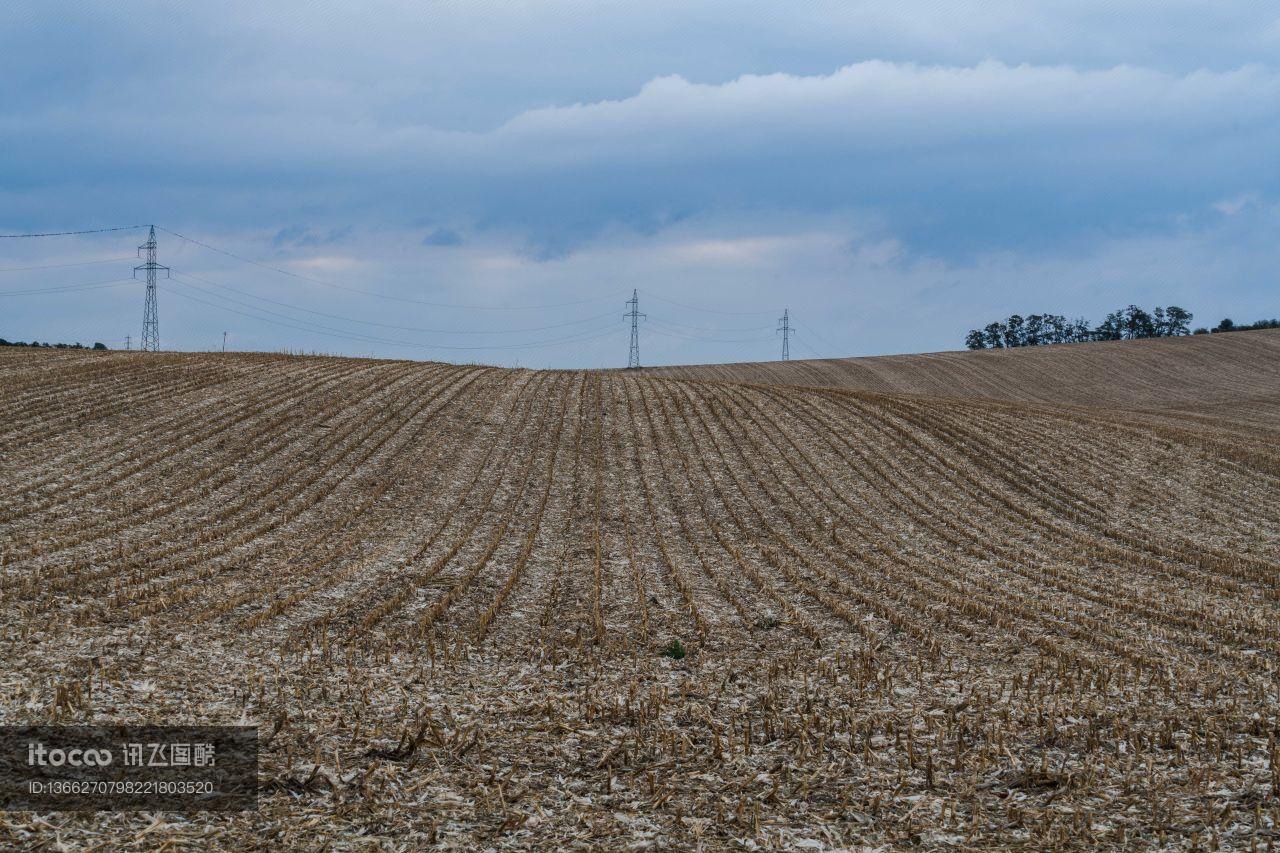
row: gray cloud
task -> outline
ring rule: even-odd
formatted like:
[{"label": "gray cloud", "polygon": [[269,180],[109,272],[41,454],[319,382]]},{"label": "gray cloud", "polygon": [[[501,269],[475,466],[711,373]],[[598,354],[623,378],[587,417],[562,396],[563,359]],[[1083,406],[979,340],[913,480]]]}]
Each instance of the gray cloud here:
[{"label": "gray cloud", "polygon": [[422,245],[426,246],[447,247],[457,246],[462,244],[462,238],[456,231],[446,228],[439,227],[432,230],[422,238]]},{"label": "gray cloud", "polygon": [[271,244],[275,249],[298,248],[313,248],[337,243],[350,236],[354,229],[350,226],[331,228],[321,231],[317,231],[305,225],[293,225],[279,230],[271,239]]},{"label": "gray cloud", "polygon": [[320,111],[299,116],[233,108],[212,127],[175,110],[152,124],[155,136],[139,139],[132,120],[108,118],[90,132],[95,115],[22,115],[8,120],[27,156],[7,161],[16,186],[76,161],[78,181],[116,192],[137,180],[142,200],[196,183],[202,199],[265,222],[301,209],[320,219],[356,211],[408,221],[430,208],[436,219],[523,230],[535,253],[559,254],[615,223],[644,231],[691,211],[758,207],[806,210],[875,209],[913,239],[983,248],[1042,237],[1063,240],[1065,231],[1157,219],[1233,191],[1275,192],[1280,170],[1272,153],[1280,142],[1280,73],[1264,66],[1180,74],[1126,66],[1090,71],[1064,66],[1012,66],[990,61],[971,67],[922,66],[872,60],[820,75],[748,75],[720,84],[697,84],[676,76],[659,77],[626,98],[528,110],[485,132],[451,131],[416,124],[390,128],[356,118],[341,123]]}]

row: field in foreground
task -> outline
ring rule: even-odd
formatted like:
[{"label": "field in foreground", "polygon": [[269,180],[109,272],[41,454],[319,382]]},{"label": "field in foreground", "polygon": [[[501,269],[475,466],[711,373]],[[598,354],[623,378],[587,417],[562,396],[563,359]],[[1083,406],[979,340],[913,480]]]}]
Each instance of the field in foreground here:
[{"label": "field in foreground", "polygon": [[[838,363],[653,372],[537,372],[430,364],[281,356],[0,351],[0,655],[0,718],[7,722],[259,723],[263,732],[260,809],[243,815],[3,815],[0,844],[96,845],[521,846],[1069,846],[1266,846],[1280,839],[1280,331],[1166,341],[1156,359],[1134,344],[1062,346],[1035,352],[946,356],[951,381],[902,360],[891,391],[862,389]],[[1055,390],[1088,381],[1109,391],[1054,405]],[[370,754],[412,742],[395,758]],[[663,654],[678,639],[686,657]]]}]

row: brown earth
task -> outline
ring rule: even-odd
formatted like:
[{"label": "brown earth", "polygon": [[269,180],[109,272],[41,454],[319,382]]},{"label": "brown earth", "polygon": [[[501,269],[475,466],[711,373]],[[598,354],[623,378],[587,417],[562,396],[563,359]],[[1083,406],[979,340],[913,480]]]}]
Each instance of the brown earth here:
[{"label": "brown earth", "polygon": [[235,815],[11,813],[0,817],[0,843],[13,846],[485,846],[838,847],[1264,847],[1280,836],[1280,683],[1280,331],[1011,351],[629,371],[545,372],[317,357],[0,350],[0,597],[0,716],[6,722],[254,723],[263,727],[259,810]]},{"label": "brown earth", "polygon": [[650,368],[644,372],[678,377],[840,388],[891,393],[973,397],[1053,404],[1134,408],[1207,410],[1219,405],[1228,415],[1249,401],[1273,402],[1280,383],[1280,329],[1245,332],[1060,346],[818,360],[803,360]]}]

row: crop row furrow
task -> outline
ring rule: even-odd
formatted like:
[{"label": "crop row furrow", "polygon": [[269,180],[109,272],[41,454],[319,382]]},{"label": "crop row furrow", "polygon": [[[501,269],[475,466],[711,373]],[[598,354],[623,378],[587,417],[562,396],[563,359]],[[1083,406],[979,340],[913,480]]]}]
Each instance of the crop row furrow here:
[{"label": "crop row furrow", "polygon": [[[1001,604],[1010,605],[1008,589],[998,586],[978,572],[966,573],[963,583],[952,577],[961,564],[943,566],[936,558],[921,552],[906,559],[889,550],[893,562],[902,567],[900,582],[911,586],[924,595],[951,602],[964,602],[961,610],[976,611],[985,623],[997,626],[1017,626],[1008,613],[1001,612]],[[1067,619],[1049,617],[1028,604],[1024,607],[1011,607],[1018,619],[1030,619],[1031,625],[1012,629],[1021,638],[1055,636],[1104,643],[1112,653],[1128,656],[1122,644],[1097,638],[1084,638],[1081,631]],[[813,465],[812,473],[801,474],[796,468],[779,486],[799,509],[808,511],[808,501],[793,489],[788,481],[793,480],[812,490],[819,484],[829,485],[821,468]],[[815,547],[825,551],[839,564],[844,562],[838,552],[812,532],[820,527],[815,513],[807,524],[792,522],[794,528]],[[909,498],[910,475],[900,472],[898,477],[886,480],[891,501]],[[927,517],[919,505],[899,504],[899,512],[921,524],[927,524]],[[866,518],[858,517],[865,527],[860,532],[860,537],[881,538],[875,531],[865,529]],[[1052,643],[1054,653],[1082,657],[1079,652],[1068,652],[1057,643]],[[787,437],[786,430],[765,431],[766,438]],[[784,448],[777,447],[772,454],[785,461],[789,458]],[[825,512],[840,513],[834,504],[824,503]],[[742,409],[746,421],[752,421],[751,409]],[[848,548],[850,543],[840,542],[837,529],[832,537]],[[815,490],[813,496],[822,503],[825,498]],[[929,605],[925,610],[937,614],[937,608]],[[848,588],[836,579],[837,584],[847,592]]]},{"label": "crop row furrow", "polygon": [[[957,591],[967,588],[955,586],[954,574],[961,571],[971,595],[980,595],[983,589],[993,605],[1016,594],[1009,582],[1019,580],[1020,565],[1008,561],[1002,562],[990,550],[1003,536],[1002,531],[977,529],[951,524],[948,516],[939,516],[933,511],[938,484],[946,478],[941,475],[927,485],[913,486],[916,474],[896,466],[893,454],[885,454],[877,461],[865,454],[859,458],[882,478],[884,488],[879,491],[893,505],[890,516],[911,518],[915,524],[934,535],[949,549],[967,554],[975,560],[976,566],[971,572],[966,562],[956,560],[944,566],[928,551],[917,549],[907,559],[891,554],[913,583],[930,576],[943,585]],[[1077,637],[1081,632],[1075,621],[1087,617],[1073,610],[1059,609],[1061,615],[1051,618],[1049,613],[1043,612],[1036,615],[1050,633]],[[1032,603],[1039,600],[1035,574],[1027,573],[1021,578],[1029,582],[1017,596],[1027,603],[1026,612],[1031,613],[1045,608],[1035,608]],[[1106,633],[1094,633],[1089,638],[1128,658],[1124,640],[1109,638]],[[812,474],[799,477],[803,482],[816,483],[826,479],[821,465],[812,465]],[[1007,573],[999,584],[987,576],[982,567],[994,565]],[[843,439],[842,431],[836,423],[827,434]],[[763,408],[756,411],[767,419],[771,414]],[[837,528],[832,535],[839,542],[843,536]],[[745,416],[750,420],[755,414],[747,409]],[[876,421],[864,421],[865,427],[872,427]],[[859,531],[860,537],[867,537],[868,530]],[[1098,623],[1093,631],[1105,627],[1105,623]],[[974,518],[966,518],[966,524],[972,526]],[[915,459],[919,452],[911,452],[910,456]],[[936,565],[936,573],[927,570]],[[929,494],[927,501],[920,497]]]},{"label": "crop row furrow", "polygon": [[[213,603],[199,610],[204,622],[228,612],[262,594],[262,582],[270,583],[272,588],[281,589],[283,576],[270,570],[246,573],[237,569],[251,564],[282,569],[292,561],[309,562],[310,555],[367,513],[396,482],[394,467],[399,449],[423,430],[477,378],[481,371],[457,371],[442,382],[426,386],[427,391],[392,409],[380,432],[350,448],[353,457],[334,461],[335,476],[328,478],[306,507],[289,507],[288,520],[301,516],[303,512],[323,513],[324,501],[341,491],[357,496],[354,503],[338,501],[339,515],[322,514],[312,526],[319,532],[275,545],[268,539],[255,537],[257,544],[250,553],[239,553],[219,563],[201,559],[183,572],[151,580],[144,586],[127,586],[117,589],[117,595],[131,602],[140,616],[192,601],[209,591],[192,583],[197,579],[205,584],[227,572],[233,572],[242,589],[236,595],[218,585]],[[361,543],[368,528],[357,525],[344,537],[345,551],[341,545],[335,548],[338,556]],[[379,452],[385,455],[384,464],[369,471],[363,470]],[[280,553],[274,562],[266,558],[272,548]],[[401,468],[412,460],[401,460]]]},{"label": "crop row furrow", "polygon": [[[533,549],[551,487],[560,444],[560,433],[564,425],[563,409],[557,418],[552,410],[556,396],[553,392],[542,395],[542,404],[529,439],[520,443],[527,449],[513,493],[482,551],[466,568],[461,568],[457,575],[414,620],[412,635],[424,639],[436,629],[440,619],[488,567],[494,555],[503,544],[507,534],[520,512],[525,496],[534,482],[539,455],[548,456],[544,487],[539,493],[525,532],[517,537],[520,547],[513,563],[518,570],[523,567]],[[546,423],[554,419],[556,423],[550,442],[547,442]],[[569,380],[560,380],[560,385]]]},{"label": "crop row furrow", "polygon": [[[345,608],[340,621],[350,624],[343,641],[349,644],[357,642],[389,617],[412,604],[411,598],[434,582],[444,567],[460,553],[489,513],[494,499],[511,470],[511,454],[499,452],[509,449],[526,430],[530,414],[546,380],[543,376],[526,376],[510,388],[506,401],[505,432],[500,436],[482,436],[476,448],[483,447],[485,451],[469,478],[462,480],[454,501],[441,515],[431,534],[405,561],[401,570],[388,585],[372,588],[359,606]],[[452,536],[445,551],[422,567],[418,567],[455,526],[459,529]],[[481,482],[487,475],[493,480],[481,489]],[[469,519],[463,509],[469,510]]]},{"label": "crop row furrow", "polygon": [[[43,524],[36,544],[47,540],[57,543],[40,551],[47,554],[103,537],[103,530],[114,532],[126,526],[153,519],[184,505],[181,497],[196,489],[204,495],[234,478],[237,465],[252,466],[257,458],[268,458],[279,445],[270,442],[279,431],[296,420],[298,406],[340,382],[350,382],[350,370],[336,375],[322,374],[301,384],[290,374],[257,387],[227,414],[207,419],[186,408],[158,425],[122,442],[118,434],[107,437],[117,449],[98,459],[82,459],[76,463],[84,473],[79,483],[70,488],[60,488],[46,499],[29,507],[31,521],[40,519],[35,513],[66,508],[60,515],[68,515],[77,500],[94,503],[94,523],[74,526],[74,535],[63,534]],[[232,453],[216,468],[203,463],[203,458],[214,450],[225,450],[229,445]],[[157,485],[164,485],[164,504],[155,505],[151,491]],[[58,459],[49,478],[55,479],[68,462]],[[164,429],[175,423],[180,425],[176,431]],[[13,546],[17,557],[23,543]]]}]

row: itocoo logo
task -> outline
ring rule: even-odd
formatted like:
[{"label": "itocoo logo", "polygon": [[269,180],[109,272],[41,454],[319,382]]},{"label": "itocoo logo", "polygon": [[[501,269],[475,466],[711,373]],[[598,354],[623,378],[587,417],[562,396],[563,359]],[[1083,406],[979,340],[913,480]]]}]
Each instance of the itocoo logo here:
[{"label": "itocoo logo", "polygon": [[28,743],[28,766],[72,766],[76,767],[87,766],[106,766],[112,763],[112,754],[109,749],[49,748],[42,743]]}]

